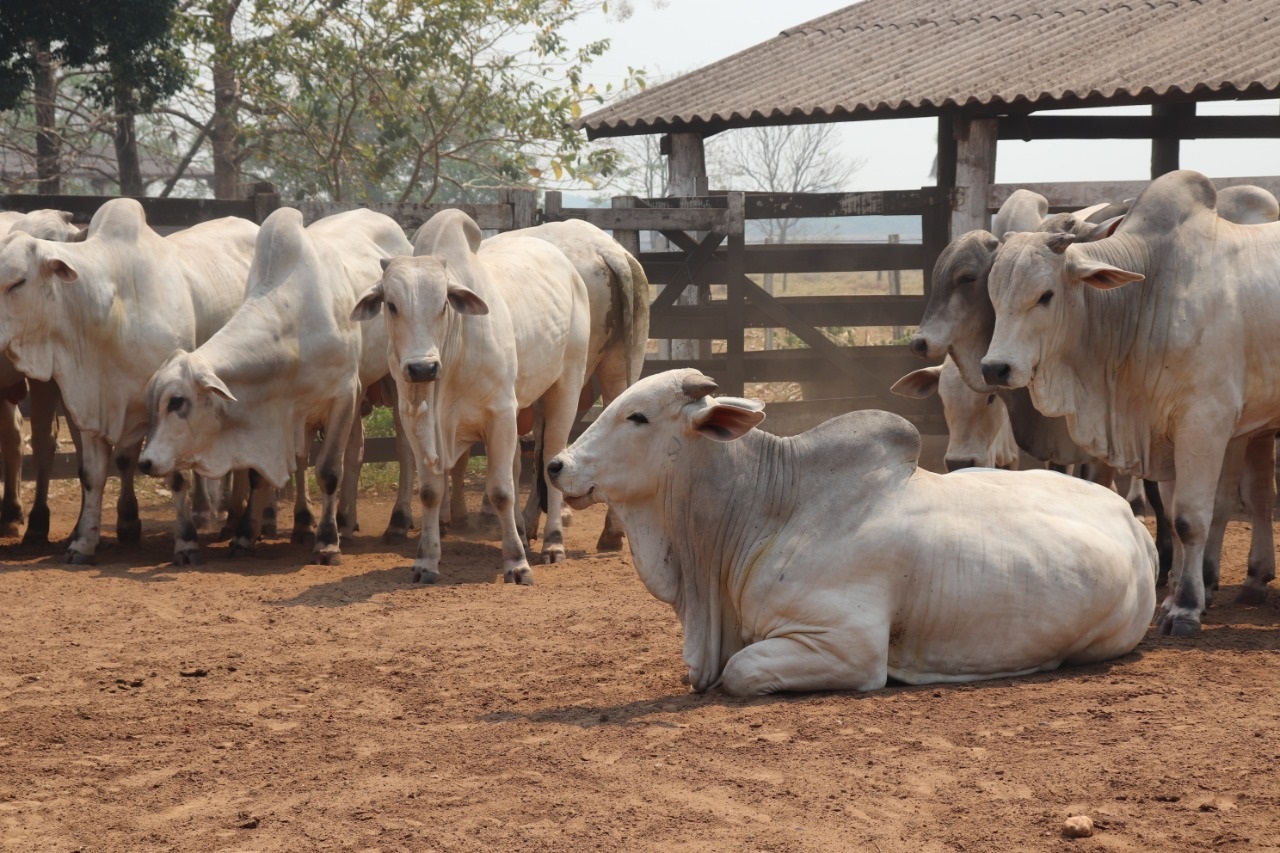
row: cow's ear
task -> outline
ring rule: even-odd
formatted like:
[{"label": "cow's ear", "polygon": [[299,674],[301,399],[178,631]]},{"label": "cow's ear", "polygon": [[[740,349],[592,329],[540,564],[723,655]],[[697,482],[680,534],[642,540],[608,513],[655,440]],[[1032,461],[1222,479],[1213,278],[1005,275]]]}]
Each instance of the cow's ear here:
[{"label": "cow's ear", "polygon": [[388,267],[393,259],[394,258],[389,257],[385,257],[380,259],[380,265],[381,269],[385,272]]},{"label": "cow's ear", "polygon": [[1129,283],[1144,280],[1144,275],[1126,270],[1088,257],[1079,252],[1069,252],[1067,256],[1067,273],[1070,278],[1100,290],[1107,290],[1117,288]]},{"label": "cow's ear", "polygon": [[384,299],[384,292],[380,281],[365,291],[355,306],[351,314],[351,320],[356,321],[365,321],[373,319],[380,313]]},{"label": "cow's ear", "polygon": [[201,391],[213,394],[222,398],[230,402],[236,402],[236,399],[221,379],[211,372],[203,372],[197,376],[196,381]]},{"label": "cow's ear", "polygon": [[459,314],[470,315],[485,315],[489,313],[489,308],[482,298],[473,291],[459,284],[450,282],[447,291],[447,297],[450,304]]},{"label": "cow's ear", "polygon": [[75,282],[78,278],[78,274],[76,270],[62,259],[52,258],[45,262],[44,267],[47,274],[67,283]]},{"label": "cow's ear", "polygon": [[937,365],[919,369],[908,374],[898,380],[890,389],[892,393],[902,396],[915,399],[925,399],[934,395],[938,391],[941,366]]},{"label": "cow's ear", "polygon": [[763,401],[735,398],[717,398],[713,404],[697,413],[692,421],[695,430],[710,439],[725,442],[732,441],[740,438],[761,423],[765,418]]}]

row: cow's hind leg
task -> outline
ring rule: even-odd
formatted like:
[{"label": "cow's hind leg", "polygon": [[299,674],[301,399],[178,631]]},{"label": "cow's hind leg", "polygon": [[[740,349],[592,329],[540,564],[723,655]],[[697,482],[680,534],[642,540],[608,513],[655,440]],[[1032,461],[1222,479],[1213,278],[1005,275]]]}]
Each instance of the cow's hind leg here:
[{"label": "cow's hind leg", "polygon": [[[415,459],[400,414],[398,403],[393,395],[391,399],[391,408],[395,430],[395,442],[398,470],[398,480],[396,500],[387,526],[382,537],[384,543],[391,544],[405,541],[413,525],[412,499],[415,476]],[[394,383],[386,382],[390,386],[394,389]]]},{"label": "cow's hind leg", "polygon": [[1240,489],[1250,512],[1252,533],[1250,553],[1246,578],[1235,602],[1248,605],[1263,605],[1266,600],[1268,583],[1275,578],[1276,568],[1274,533],[1272,525],[1272,511],[1276,496],[1275,464],[1276,460],[1275,434],[1269,433],[1255,437],[1248,442]]},{"label": "cow's hind leg", "polygon": [[141,441],[131,447],[116,451],[115,462],[120,475],[120,490],[117,506],[117,542],[124,544],[136,544],[140,542],[142,532],[135,486],[135,477],[138,459],[141,451]]},{"label": "cow's hind leg", "polygon": [[339,532],[342,537],[349,537],[359,530],[358,515],[358,496],[360,471],[363,462],[364,444],[363,421],[356,415],[347,434],[348,438],[343,456],[340,489],[336,515]]},{"label": "cow's hind leg", "polygon": [[[36,488],[32,506],[23,540],[24,544],[47,544],[51,517],[48,499],[52,470],[56,451],[58,425],[57,414],[61,393],[54,382],[30,381],[30,419],[32,454],[35,466]],[[71,427],[72,434],[78,446],[79,439],[78,432]]]},{"label": "cow's hind leg", "polygon": [[[554,385],[543,397],[544,403],[545,427],[542,433],[541,454],[536,460],[535,483],[539,481],[546,482],[545,461],[553,458],[565,449],[576,416],[577,404],[581,387],[581,378],[569,375]],[[542,561],[547,564],[559,563],[566,559],[564,544],[561,509],[564,505],[563,493],[556,489],[548,489],[546,500],[546,525],[542,540]]]},{"label": "cow's hind leg", "polygon": [[337,565],[341,564],[340,529],[337,516],[337,510],[345,467],[344,463],[347,449],[355,445],[357,454],[363,439],[362,424],[356,416],[358,409],[357,396],[353,391],[350,398],[336,402],[324,426],[324,437],[315,468],[317,481],[322,493],[322,506],[312,553],[312,564]]},{"label": "cow's hind leg", "polygon": [[[505,581],[528,585],[533,584],[533,577],[526,552],[526,542],[522,524],[518,523],[515,508],[517,494],[513,468],[518,445],[516,419],[510,414],[497,414],[492,417],[486,440],[488,459],[486,490],[500,523],[502,544],[503,574]],[[428,525],[424,519],[424,535]]]},{"label": "cow's hind leg", "polygon": [[3,461],[4,494],[0,506],[0,536],[15,536],[19,533],[23,520],[23,513],[20,500],[22,456],[21,416],[16,405],[7,401],[0,401],[0,457]]},{"label": "cow's hind leg", "polygon": [[174,553],[173,562],[178,566],[203,564],[204,556],[200,550],[197,535],[198,529],[191,503],[187,499],[187,490],[193,487],[192,479],[201,479],[187,475],[180,471],[175,471],[168,477],[168,484],[173,496],[173,502],[176,514]]},{"label": "cow's hind leg", "polygon": [[272,488],[257,470],[249,469],[247,478],[249,492],[247,505],[240,517],[231,548],[231,556],[250,556],[254,554],[261,532],[262,509],[271,498]]}]

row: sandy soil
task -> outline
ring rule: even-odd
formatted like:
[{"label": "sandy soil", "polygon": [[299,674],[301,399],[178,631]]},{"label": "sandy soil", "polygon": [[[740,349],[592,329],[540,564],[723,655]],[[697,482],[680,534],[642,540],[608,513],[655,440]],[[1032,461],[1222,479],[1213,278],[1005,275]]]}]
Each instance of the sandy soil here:
[{"label": "sandy soil", "polygon": [[[592,552],[602,515],[593,507],[568,531],[569,563],[537,570],[533,589],[495,584],[500,558],[493,537],[453,535],[445,543],[444,583],[424,588],[408,584],[408,545],[389,551],[376,540],[389,510],[384,498],[361,505],[366,531],[347,544],[342,567],[307,567],[305,549],[282,540],[263,543],[257,557],[230,561],[224,544],[209,545],[209,565],[191,570],[171,567],[168,511],[158,497],[144,511],[145,543],[125,549],[108,536],[98,567],[73,567],[4,539],[0,549],[0,849],[7,851],[611,850],[788,851],[1280,850],[1280,601],[1249,609],[1230,604],[1246,564],[1247,526],[1233,522],[1224,563],[1225,587],[1196,640],[1173,642],[1149,636],[1136,652],[1110,664],[966,686],[893,687],[871,694],[806,694],[755,700],[689,695],[681,685],[680,630],[671,610],[646,594],[625,557]],[[1065,818],[1090,815],[1094,837],[1069,841],[1062,833]],[[66,535],[75,503],[69,492],[55,515],[55,534]]]}]

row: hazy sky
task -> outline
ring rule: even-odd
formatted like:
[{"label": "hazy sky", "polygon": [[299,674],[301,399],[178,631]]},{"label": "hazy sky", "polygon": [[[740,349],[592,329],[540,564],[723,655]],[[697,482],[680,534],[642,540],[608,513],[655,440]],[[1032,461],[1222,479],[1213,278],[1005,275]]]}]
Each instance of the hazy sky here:
[{"label": "hazy sky", "polygon": [[[842,0],[629,0],[633,13],[627,21],[616,21],[616,1],[609,17],[597,11],[583,17],[566,35],[573,45],[604,37],[611,40],[610,52],[594,63],[586,78],[598,84],[621,83],[628,66],[645,68],[653,79],[663,79],[696,69],[768,39],[786,29],[849,5]],[[1150,142],[1138,140],[999,143],[996,180],[1002,184],[1060,180],[1143,180],[1149,176]],[[848,156],[865,161],[849,190],[909,189],[932,184],[928,174],[934,158],[936,119],[907,119],[851,122],[839,124]],[[1215,177],[1280,175],[1280,140],[1189,140],[1182,143],[1182,165]],[[1199,111],[1275,115],[1279,106],[1275,100],[1202,105]],[[1146,107],[1127,111],[1145,113]]]}]

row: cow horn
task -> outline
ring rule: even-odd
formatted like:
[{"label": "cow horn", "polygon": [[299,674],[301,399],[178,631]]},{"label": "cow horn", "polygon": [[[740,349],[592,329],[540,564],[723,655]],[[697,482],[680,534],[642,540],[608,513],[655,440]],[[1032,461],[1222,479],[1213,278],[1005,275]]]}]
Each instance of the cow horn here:
[{"label": "cow horn", "polygon": [[702,374],[695,374],[685,378],[682,384],[682,391],[685,395],[694,400],[699,400],[716,391],[718,387],[714,380]]},{"label": "cow horn", "polygon": [[1068,232],[1051,232],[1048,236],[1046,243],[1049,249],[1057,254],[1063,254],[1068,246],[1077,242],[1075,234]]}]

